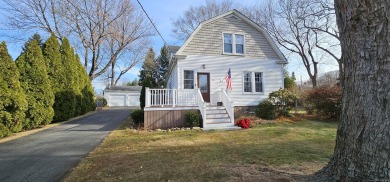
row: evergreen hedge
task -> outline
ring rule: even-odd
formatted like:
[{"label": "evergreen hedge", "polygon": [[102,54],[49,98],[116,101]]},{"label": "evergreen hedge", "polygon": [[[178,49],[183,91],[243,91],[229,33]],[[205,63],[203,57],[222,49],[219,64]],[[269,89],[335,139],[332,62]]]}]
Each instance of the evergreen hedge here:
[{"label": "evergreen hedge", "polygon": [[54,112],[52,107],[54,103],[54,95],[49,81],[45,62],[43,57],[42,52],[36,40],[32,40],[27,46],[26,51],[19,56],[15,62],[19,69],[20,73],[20,80],[21,86],[25,92],[28,104],[24,126],[27,130],[28,129],[34,128],[40,125],[45,125],[50,123],[53,118]]},{"label": "evergreen hedge", "polygon": [[23,127],[23,123],[25,116],[25,112],[27,109],[27,102],[26,97],[23,90],[20,85],[19,78],[19,72],[16,66],[8,52],[5,42],[2,42],[0,45],[0,94],[0,137],[7,136],[12,132],[16,132],[21,131]]},{"label": "evergreen hedge", "polygon": [[11,57],[8,53],[6,45],[3,41],[0,45],[0,137],[6,136],[13,132],[17,132],[23,129],[31,129],[39,126],[48,124],[53,121],[63,121],[96,109],[96,104],[94,100],[94,93],[91,81],[80,61],[78,56],[70,45],[68,39],[64,38],[61,46],[54,34],[42,45],[39,35],[35,34],[33,38],[29,39],[26,43],[20,56],[13,62]]}]

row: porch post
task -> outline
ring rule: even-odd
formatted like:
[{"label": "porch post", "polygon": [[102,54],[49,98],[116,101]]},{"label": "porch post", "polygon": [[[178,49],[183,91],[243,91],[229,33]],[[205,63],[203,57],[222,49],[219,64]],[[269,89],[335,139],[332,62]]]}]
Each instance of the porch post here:
[{"label": "porch post", "polygon": [[172,89],[173,102],[172,105],[174,108],[176,104],[176,101],[177,89]]},{"label": "porch post", "polygon": [[149,87],[146,87],[145,90],[145,107],[150,107],[150,103],[151,105],[150,100],[150,96],[151,96],[150,92]]}]

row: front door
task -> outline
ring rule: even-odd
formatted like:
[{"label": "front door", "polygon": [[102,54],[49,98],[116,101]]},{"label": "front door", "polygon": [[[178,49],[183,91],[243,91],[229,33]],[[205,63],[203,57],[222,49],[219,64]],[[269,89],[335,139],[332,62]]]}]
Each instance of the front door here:
[{"label": "front door", "polygon": [[209,73],[197,73],[198,87],[199,88],[202,95],[204,101],[206,102],[210,102],[210,84]]}]

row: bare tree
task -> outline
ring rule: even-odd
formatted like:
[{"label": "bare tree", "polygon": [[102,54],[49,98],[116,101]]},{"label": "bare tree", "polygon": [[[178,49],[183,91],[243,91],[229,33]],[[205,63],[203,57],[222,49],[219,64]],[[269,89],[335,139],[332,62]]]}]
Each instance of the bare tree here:
[{"label": "bare tree", "polygon": [[[111,63],[111,86],[117,85],[120,78],[132,68],[138,64],[139,62],[143,60],[146,53],[150,44],[149,37],[151,35],[147,28],[145,30],[144,17],[138,14],[135,19],[133,18],[134,14],[125,14],[118,18],[108,30],[110,32],[107,38],[106,37],[107,43],[105,48],[108,52],[108,56],[112,58]],[[122,60],[122,63],[117,64],[118,59]],[[116,75],[116,69],[120,70],[119,71],[118,75]]]},{"label": "bare tree", "polygon": [[317,174],[317,178],[312,181],[390,181],[390,106],[389,102],[390,98],[390,81],[389,77],[390,67],[390,30],[389,26],[390,16],[390,8],[388,0],[377,0],[373,1],[357,0],[335,0],[337,22],[340,33],[340,39],[342,50],[342,60],[344,64],[344,78],[341,121],[337,131],[336,144],[333,156],[327,166]]},{"label": "bare tree", "polygon": [[[130,0],[116,0],[112,1],[106,0],[69,0],[65,1],[55,0],[22,0],[17,2],[9,0],[5,0],[8,6],[8,10],[12,16],[9,16],[9,25],[16,29],[23,29],[27,30],[34,29],[39,29],[48,32],[54,32],[60,40],[66,36],[70,36],[73,44],[77,46],[81,45],[84,62],[84,66],[89,69],[88,73],[91,81],[105,72],[113,65],[118,63],[119,54],[131,50],[128,46],[133,46],[132,43],[136,42],[140,39],[145,39],[152,35],[150,26],[136,9]],[[113,47],[111,51],[104,50],[111,40]]]},{"label": "bare tree", "polygon": [[231,0],[225,0],[218,2],[215,0],[205,0],[206,4],[198,7],[191,6],[189,9],[184,12],[183,16],[178,17],[176,20],[173,20],[173,27],[172,31],[174,37],[181,41],[185,41],[192,33],[196,29],[200,23],[214,17],[224,13],[232,9],[236,6]]},{"label": "bare tree", "polygon": [[273,1],[269,1],[261,6],[250,8],[246,12],[250,18],[254,20],[259,24],[264,27],[274,40],[283,48],[289,52],[298,56],[305,67],[311,81],[313,87],[317,86],[318,66],[323,56],[318,52],[322,50],[318,46],[323,42],[325,38],[321,32],[318,32],[306,26],[308,23],[308,15],[318,8],[316,4],[312,1],[302,0],[278,0],[277,2]]},{"label": "bare tree", "polygon": [[[321,1],[319,0],[279,0],[277,1],[269,1],[258,6],[259,7],[248,8],[243,12],[250,18],[265,28],[266,30],[277,43],[284,49],[300,58],[312,83],[313,87],[317,86],[318,66],[324,58],[322,50],[329,54],[336,55],[330,48],[328,34],[313,28],[315,27],[325,29],[329,24],[325,18],[329,18],[329,16],[321,17],[319,12],[324,12],[323,7],[318,6]],[[309,24],[313,27],[308,27]],[[319,19],[322,21],[315,21]]]},{"label": "bare tree", "polygon": [[318,77],[317,82],[318,86],[332,86],[337,84],[338,82],[339,84],[339,71],[335,70],[337,71],[330,71],[323,74]]},{"label": "bare tree", "polygon": [[317,36],[321,36],[320,41],[316,45],[316,47],[328,54],[331,58],[337,61],[339,69],[339,79],[342,86],[343,69],[343,65],[341,57],[339,32],[336,23],[336,18],[334,5],[332,0],[309,0],[312,2],[309,10],[306,15],[302,18],[304,22],[304,26],[314,31]]}]

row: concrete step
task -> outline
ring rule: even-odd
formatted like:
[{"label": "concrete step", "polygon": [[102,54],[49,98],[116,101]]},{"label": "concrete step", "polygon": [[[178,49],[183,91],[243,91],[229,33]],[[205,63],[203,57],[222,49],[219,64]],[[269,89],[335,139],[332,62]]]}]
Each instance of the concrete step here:
[{"label": "concrete step", "polygon": [[203,128],[203,130],[239,130],[243,128],[237,126],[225,125],[217,126],[211,125],[213,126],[208,126]]},{"label": "concrete step", "polygon": [[212,114],[206,113],[206,118],[209,119],[225,118],[229,118],[229,115],[227,113],[219,114]]},{"label": "concrete step", "polygon": [[230,123],[230,118],[209,118],[211,119],[206,119],[206,124],[213,124],[226,123]]},{"label": "concrete step", "polygon": [[219,109],[217,110],[206,110],[206,114],[223,114],[228,112],[224,109],[222,110],[223,109]]},{"label": "concrete step", "polygon": [[225,110],[225,107],[223,106],[207,106],[206,109],[209,110],[216,110],[220,109]]}]

